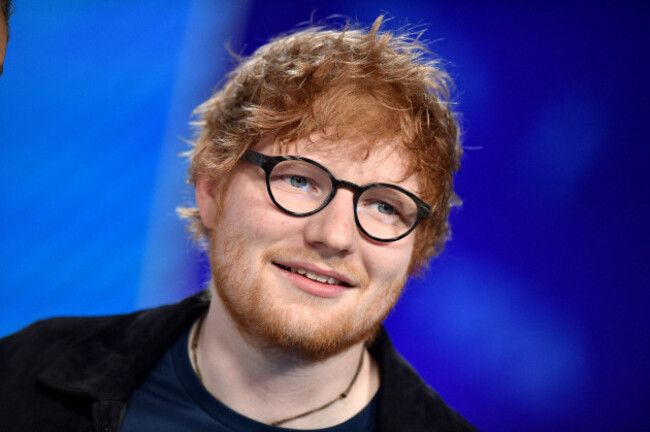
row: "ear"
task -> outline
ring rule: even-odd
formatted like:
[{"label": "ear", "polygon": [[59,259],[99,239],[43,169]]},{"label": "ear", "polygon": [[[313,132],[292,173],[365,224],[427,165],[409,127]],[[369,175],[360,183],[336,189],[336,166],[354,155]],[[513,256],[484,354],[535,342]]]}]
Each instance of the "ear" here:
[{"label": "ear", "polygon": [[215,196],[216,180],[212,180],[202,175],[197,175],[195,185],[195,192],[196,200],[199,210],[201,220],[205,227],[209,229],[213,229],[217,212],[217,204]]}]

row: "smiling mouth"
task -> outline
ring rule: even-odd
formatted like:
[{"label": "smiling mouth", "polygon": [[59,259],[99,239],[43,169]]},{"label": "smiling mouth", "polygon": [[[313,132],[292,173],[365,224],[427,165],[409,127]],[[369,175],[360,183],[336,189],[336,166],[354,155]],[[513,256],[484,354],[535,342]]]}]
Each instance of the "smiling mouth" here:
[{"label": "smiling mouth", "polygon": [[310,271],[305,270],[300,268],[292,267],[285,266],[277,263],[272,263],[282,269],[290,272],[298,274],[307,278],[311,280],[325,284],[342,286],[345,287],[352,287],[347,283],[339,280],[335,278],[323,275]]}]

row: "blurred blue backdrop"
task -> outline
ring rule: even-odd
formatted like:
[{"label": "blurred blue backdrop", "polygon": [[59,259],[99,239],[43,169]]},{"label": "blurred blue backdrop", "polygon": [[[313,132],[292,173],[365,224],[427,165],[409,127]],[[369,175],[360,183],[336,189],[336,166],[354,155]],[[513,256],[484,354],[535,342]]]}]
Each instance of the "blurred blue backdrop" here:
[{"label": "blurred blue backdrop", "polygon": [[465,206],[452,215],[454,237],[425,279],[413,281],[386,324],[400,350],[451,405],[484,431],[631,431],[650,430],[650,259],[649,140],[648,128],[650,15],[647,3],[584,2],[358,1],[185,1],[85,2],[60,0],[17,2],[0,90],[0,336],[18,330],[34,320],[57,315],[83,315],[125,312],[179,299],[197,290],[205,277],[205,263],[195,251],[173,209],[191,200],[192,192],[184,184],[186,164],[179,156],[192,132],[188,125],[192,109],[209,94],[232,63],[225,49],[226,42],[237,52],[250,53],[267,39],[315,16],[318,21],[338,13],[369,24],[383,11],[394,17],[386,26],[424,25],[435,52],[448,61],[448,68],[457,83],[456,100],[463,115],[466,156],[457,182]]}]

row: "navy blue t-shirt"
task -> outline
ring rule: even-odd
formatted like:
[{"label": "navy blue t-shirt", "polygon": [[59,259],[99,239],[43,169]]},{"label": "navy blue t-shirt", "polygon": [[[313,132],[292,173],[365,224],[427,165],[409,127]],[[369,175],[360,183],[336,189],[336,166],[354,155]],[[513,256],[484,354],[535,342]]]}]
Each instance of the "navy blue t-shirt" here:
[{"label": "navy blue t-shirt", "polygon": [[[159,432],[198,431],[221,432],[219,431],[270,432],[296,431],[292,429],[270,426],[246,417],[232,410],[218,400],[205,389],[194,372],[187,353],[188,340],[190,332],[189,328],[164,355],[142,384],[137,388],[129,401],[121,432],[138,432],[152,430]],[[376,394],[371,402],[359,413],[349,420],[337,426],[314,430],[318,432],[375,432]]]}]

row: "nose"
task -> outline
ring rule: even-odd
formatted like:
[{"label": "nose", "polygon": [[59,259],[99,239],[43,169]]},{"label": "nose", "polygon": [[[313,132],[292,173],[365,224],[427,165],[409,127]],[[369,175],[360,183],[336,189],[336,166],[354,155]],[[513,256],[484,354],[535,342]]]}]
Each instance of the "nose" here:
[{"label": "nose", "polygon": [[305,241],[324,255],[343,257],[356,251],[359,239],[359,235],[354,218],[353,201],[353,195],[351,191],[344,189],[339,189],[336,195],[324,209],[317,213],[306,218],[306,226],[304,231]]}]

